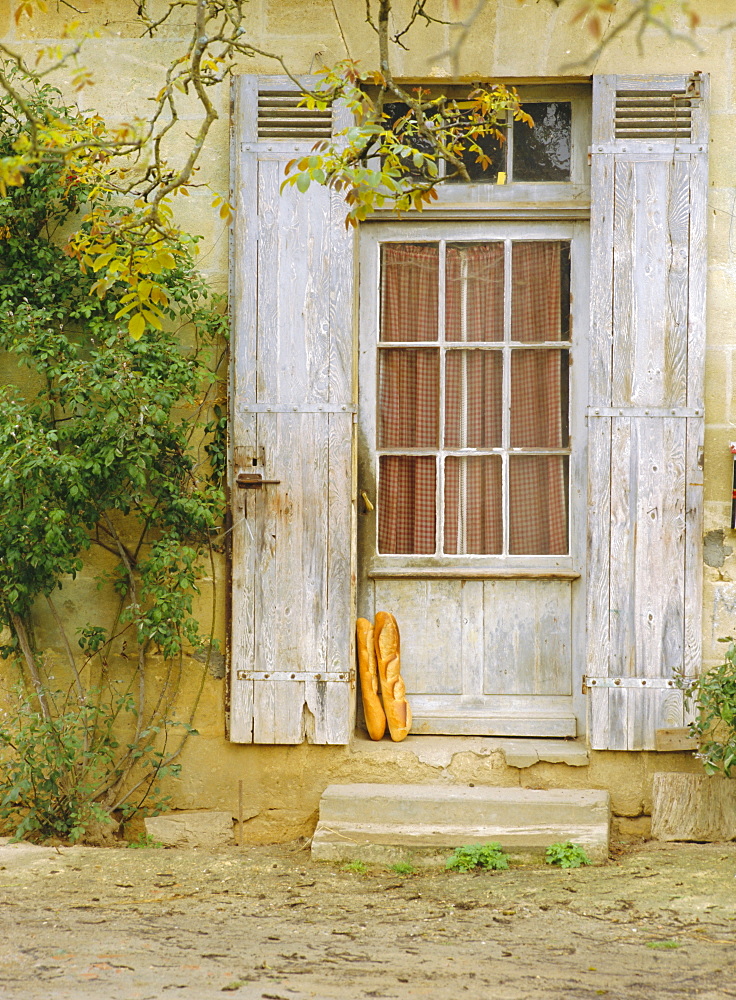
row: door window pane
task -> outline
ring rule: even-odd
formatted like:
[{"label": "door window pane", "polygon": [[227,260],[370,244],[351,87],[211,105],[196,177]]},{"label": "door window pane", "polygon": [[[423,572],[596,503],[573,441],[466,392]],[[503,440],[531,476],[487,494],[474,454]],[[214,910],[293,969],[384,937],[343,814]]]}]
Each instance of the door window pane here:
[{"label": "door window pane", "polygon": [[434,457],[414,456],[381,456],[379,466],[378,511],[378,548],[380,553],[402,553],[433,554],[436,548],[436,461]]},{"label": "door window pane", "polygon": [[523,109],[534,119],[534,126],[530,127],[520,122],[515,123],[513,134],[513,180],[518,181],[557,181],[564,182],[570,180],[571,147],[571,104],[567,102],[524,102]]},{"label": "door window pane", "polygon": [[510,455],[509,460],[509,553],[517,554],[563,555],[568,552],[567,524],[568,456],[522,456]]},{"label": "door window pane", "polygon": [[444,518],[444,553],[449,554],[497,554],[503,551],[502,494],[502,461],[500,456],[468,457],[448,457],[445,463]]},{"label": "door window pane", "polygon": [[568,441],[568,352],[555,349],[542,350],[519,349],[511,351],[511,389],[510,442],[512,448],[566,448]]},{"label": "door window pane", "polygon": [[504,245],[501,241],[478,244],[448,244],[446,251],[446,300],[445,307],[446,339],[451,342],[466,341],[498,342],[504,339]]},{"label": "door window pane", "polygon": [[432,349],[395,348],[380,350],[379,357],[378,425],[378,447],[385,448],[437,447],[439,434],[439,351]]},{"label": "door window pane", "polygon": [[502,387],[503,357],[501,352],[496,350],[454,350],[446,353],[445,396],[445,446],[449,448],[499,448],[502,442]]},{"label": "door window pane", "polygon": [[520,241],[512,244],[511,340],[526,343],[559,341],[569,336],[569,244],[556,241]]},{"label": "door window pane", "polygon": [[385,342],[401,342],[436,341],[438,337],[438,306],[439,250],[438,244],[403,244],[383,244],[381,257],[382,291],[381,302],[380,339]]}]

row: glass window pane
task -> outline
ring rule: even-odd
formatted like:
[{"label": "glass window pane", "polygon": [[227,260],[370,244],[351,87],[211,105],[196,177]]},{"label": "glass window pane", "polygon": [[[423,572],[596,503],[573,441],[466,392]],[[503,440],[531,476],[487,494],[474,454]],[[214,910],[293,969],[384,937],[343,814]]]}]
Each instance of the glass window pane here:
[{"label": "glass window pane", "polygon": [[504,244],[500,242],[448,244],[446,250],[446,304],[445,308],[446,338],[450,342],[467,341],[502,341],[504,337]]},{"label": "glass window pane", "polygon": [[379,350],[378,425],[378,448],[438,447],[439,431],[439,351],[432,349],[395,348]]},{"label": "glass window pane", "polygon": [[553,349],[544,350],[518,349],[511,352],[511,393],[510,442],[512,448],[562,448],[568,445],[568,417],[569,351]]},{"label": "glass window pane", "polygon": [[[386,125],[391,128],[401,144],[431,156],[435,155],[434,147],[430,141],[416,132],[416,119],[413,113],[409,114],[409,106],[402,102],[390,102],[383,105],[384,116],[387,120]],[[430,176],[429,172],[421,167],[415,167],[408,155],[405,159],[409,168],[409,176],[426,179]]]},{"label": "glass window pane", "polygon": [[381,301],[380,340],[390,342],[436,341],[438,337],[438,297],[439,251],[438,244],[383,244],[381,250]]},{"label": "glass window pane", "polygon": [[445,554],[496,554],[502,552],[503,538],[502,515],[502,461],[500,456],[475,456],[471,457],[447,457],[445,464],[445,482],[444,497],[445,507],[444,550]]},{"label": "glass window pane", "polygon": [[526,343],[557,341],[569,337],[570,296],[569,289],[569,244],[556,241],[520,241],[512,244],[511,340]]},{"label": "glass window pane", "polygon": [[379,466],[378,509],[378,548],[380,553],[431,554],[435,552],[436,494],[436,461],[435,457],[413,456],[381,456]]},{"label": "glass window pane", "polygon": [[509,493],[510,527],[509,550],[510,554],[526,554],[560,555],[568,553],[568,456],[520,456],[510,455],[509,460]]},{"label": "glass window pane", "polygon": [[445,420],[445,446],[449,448],[499,448],[502,443],[502,384],[503,358],[500,350],[453,350],[446,353]]},{"label": "glass window pane", "polygon": [[[482,151],[483,157],[479,158],[479,154],[475,151],[466,148],[461,158],[472,182],[496,184],[499,172],[506,172],[506,154],[507,146],[506,142],[501,142],[496,135],[481,135],[474,138],[475,143]],[[467,183],[463,177],[455,173],[455,168],[453,164],[447,163],[445,168],[449,183]]]},{"label": "glass window pane", "polygon": [[547,102],[531,103],[523,102],[523,110],[530,114],[534,121],[533,128],[521,122],[515,122],[513,133],[513,181],[570,181],[571,141],[571,104],[567,102]]}]

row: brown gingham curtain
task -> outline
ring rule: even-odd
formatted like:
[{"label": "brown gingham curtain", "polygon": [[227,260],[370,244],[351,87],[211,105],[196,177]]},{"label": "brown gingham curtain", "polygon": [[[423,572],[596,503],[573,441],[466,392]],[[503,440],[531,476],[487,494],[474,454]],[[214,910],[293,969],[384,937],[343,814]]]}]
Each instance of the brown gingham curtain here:
[{"label": "brown gingham curtain", "polygon": [[[509,459],[510,554],[564,554],[568,551],[567,528],[567,493],[566,482],[567,460],[565,456],[518,456],[512,454]],[[567,353],[554,349],[538,350],[512,350],[511,379],[511,447],[564,448],[562,417],[563,362],[567,363]],[[529,344],[561,340],[561,248],[558,242],[529,241],[512,244],[512,287],[511,340]]]},{"label": "brown gingham curtain", "polygon": [[[383,348],[379,353],[378,414],[378,448],[383,449],[437,448],[439,444],[439,348]],[[445,336],[448,342],[503,342],[504,248],[500,241],[482,244],[448,244],[446,251]],[[445,351],[445,448],[489,448],[501,447],[503,360],[501,351],[472,348]],[[566,456],[509,456],[510,552],[516,554],[559,554],[567,552]],[[448,554],[503,552],[501,456],[447,457],[444,482],[445,527],[443,549]],[[437,342],[439,253],[437,244],[386,244],[382,252],[381,342]],[[436,550],[436,459],[430,456],[394,455],[380,458],[379,491],[379,552],[433,554]],[[511,355],[511,448],[563,448],[562,400],[564,351],[515,348]],[[525,345],[561,339],[560,244],[536,241],[512,244],[512,339]]]}]

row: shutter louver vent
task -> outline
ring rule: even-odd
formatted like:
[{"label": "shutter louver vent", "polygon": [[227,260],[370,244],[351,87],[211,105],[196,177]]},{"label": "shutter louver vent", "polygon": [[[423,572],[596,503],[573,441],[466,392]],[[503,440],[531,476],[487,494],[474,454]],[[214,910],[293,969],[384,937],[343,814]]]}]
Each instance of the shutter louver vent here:
[{"label": "shutter louver vent", "polygon": [[332,131],[332,109],[321,111],[298,106],[303,96],[300,92],[272,91],[261,91],[258,96],[258,138],[262,140],[278,140],[317,141],[321,139],[330,139]]},{"label": "shutter louver vent", "polygon": [[627,90],[616,92],[615,131],[616,139],[674,140],[691,141],[691,97],[684,92],[675,93],[662,91],[639,91]]}]

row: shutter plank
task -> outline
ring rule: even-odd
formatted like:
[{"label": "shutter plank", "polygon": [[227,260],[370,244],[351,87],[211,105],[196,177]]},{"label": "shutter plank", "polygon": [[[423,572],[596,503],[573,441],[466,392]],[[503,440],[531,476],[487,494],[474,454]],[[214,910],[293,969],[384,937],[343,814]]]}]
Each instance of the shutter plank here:
[{"label": "shutter plank", "polygon": [[234,477],[248,466],[256,455],[256,417],[248,414],[245,405],[256,400],[256,361],[257,303],[252,276],[257,270],[257,163],[255,158],[239,156],[240,141],[255,140],[257,129],[256,119],[257,87],[253,77],[239,77],[234,85],[234,115],[241,128],[233,131],[233,178],[231,196],[234,213],[230,247],[239,247],[238,266],[232,266],[230,289],[232,336],[230,385],[231,401],[229,437],[232,449],[229,462],[232,521],[230,560],[231,614],[230,660],[231,664],[229,730],[230,739],[236,742],[249,742],[252,738],[253,702],[253,683],[237,679],[237,669],[255,669],[255,581],[256,551],[248,518],[253,519],[256,496],[234,486]]},{"label": "shutter plank", "polygon": [[684,616],[684,672],[686,676],[696,676],[700,669],[702,660],[702,595],[703,537],[702,527],[703,517],[703,463],[704,419],[696,418],[686,420],[687,438],[685,513],[685,554],[684,577],[685,593]]},{"label": "shutter plank", "polygon": [[631,418],[613,418],[611,442],[610,511],[610,577],[606,603],[610,616],[610,642],[609,663],[603,664],[605,675],[628,676],[634,672],[636,623],[635,618],[635,595],[633,591],[635,563],[632,507],[635,503],[637,488],[636,476],[637,468],[636,454],[632,455],[632,443],[635,450],[637,442],[631,439]]},{"label": "shutter plank", "polygon": [[289,404],[328,402],[329,304],[329,264],[330,259],[329,192],[314,184],[306,195],[291,187],[279,193],[287,157],[260,161],[258,191],[260,226],[258,281],[259,325],[258,396],[266,402]]},{"label": "shutter plank", "polygon": [[[632,400],[634,371],[636,360],[636,333],[639,327],[638,302],[636,294],[638,290],[634,261],[636,222],[635,205],[636,197],[634,164],[616,159],[613,165],[613,202],[608,211],[613,213],[612,247],[613,267],[613,286],[612,293],[613,309],[610,332],[612,341],[611,386],[609,390],[612,405],[621,405]],[[611,269],[610,256],[607,267]]]},{"label": "shutter plank", "polygon": [[[327,519],[315,513],[327,511],[328,457],[328,424],[325,414],[279,414],[259,414],[259,441],[266,456],[275,455],[273,466],[265,465],[265,478],[281,479],[280,485],[261,488],[259,499],[261,509],[258,556],[256,633],[257,637],[256,671],[302,671],[306,669],[325,670],[326,648],[325,618],[327,591]],[[295,697],[300,699],[304,692],[295,684]]]},{"label": "shutter plank", "polygon": [[596,156],[591,164],[591,202],[601,210],[596,223],[591,230],[590,314],[589,379],[589,398],[591,405],[609,406],[611,402],[611,375],[613,342],[612,331],[612,314],[613,280],[611,261],[611,248],[613,244],[614,220],[613,175],[614,167],[613,158],[608,156]]}]

